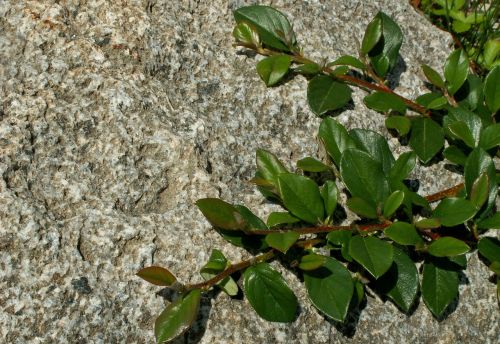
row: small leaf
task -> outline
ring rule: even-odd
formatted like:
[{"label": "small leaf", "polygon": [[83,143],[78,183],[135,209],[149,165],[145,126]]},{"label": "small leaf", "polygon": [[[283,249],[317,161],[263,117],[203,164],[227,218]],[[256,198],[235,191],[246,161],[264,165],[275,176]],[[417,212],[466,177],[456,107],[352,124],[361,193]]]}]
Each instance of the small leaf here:
[{"label": "small leaf", "polygon": [[478,243],[478,249],[480,254],[485,258],[491,262],[500,262],[500,242],[497,238],[487,237],[482,237]]},{"label": "small leaf", "polygon": [[287,285],[282,276],[267,263],[263,262],[246,269],[243,275],[244,279],[244,292],[250,303],[259,316],[265,320],[273,322],[292,322],[295,318],[295,314],[298,306],[296,297]]},{"label": "small leaf", "polygon": [[337,321],[341,322],[345,320],[351,299],[353,295],[354,288],[351,276],[349,272],[343,265],[333,258],[325,257],[325,263],[320,268],[310,271],[304,271],[304,280],[309,299],[316,308],[329,317]]},{"label": "small leaf", "polygon": [[498,191],[497,184],[495,183],[496,177],[495,166],[492,159],[487,152],[480,148],[476,148],[469,154],[464,168],[465,186],[468,195],[471,193],[474,183],[482,173],[487,173],[489,181],[489,194],[487,204],[479,214],[480,218],[484,217],[494,206]]},{"label": "small leaf", "polygon": [[362,45],[360,50],[362,54],[368,54],[375,46],[379,42],[382,37],[382,20],[378,15],[368,24],[363,38]]},{"label": "small leaf", "polygon": [[480,141],[480,145],[483,149],[488,150],[492,148],[496,147],[500,145],[500,123],[496,123],[488,126],[481,132]]},{"label": "small leaf", "polygon": [[[222,252],[216,249],[213,249],[209,260],[203,267],[200,271],[200,273],[204,279],[204,280],[208,280],[214,277],[218,274],[226,269],[228,262]],[[238,292],[238,287],[236,282],[229,276],[215,284],[230,296],[235,296]]]},{"label": "small leaf", "polygon": [[466,145],[472,148],[476,147],[475,146],[474,138],[466,123],[462,121],[457,121],[450,123],[448,126],[448,130],[452,133],[454,137],[459,139],[463,141]]},{"label": "small leaf", "polygon": [[265,239],[269,246],[274,248],[278,250],[283,253],[286,253],[291,246],[297,241],[300,235],[294,231],[287,231],[289,232],[277,233],[271,233],[267,235]]},{"label": "small leaf", "polygon": [[264,230],[268,229],[268,228],[264,222],[258,217],[254,214],[246,207],[242,205],[235,205],[235,207],[243,218],[246,223],[245,229],[243,230],[250,231],[255,229],[258,230]]},{"label": "small leaf", "polygon": [[347,200],[346,204],[348,208],[359,216],[371,219],[376,219],[379,217],[378,216],[376,208],[366,201],[365,200],[358,197],[352,197]]},{"label": "small leaf", "polygon": [[375,71],[379,76],[384,77],[396,64],[403,39],[403,35],[398,25],[388,16],[384,12],[379,12],[376,17],[380,18],[382,21],[382,37],[372,49],[370,49],[369,55],[372,66]]},{"label": "small leaf", "polygon": [[389,113],[393,111],[397,112],[404,115],[406,111],[406,105],[402,99],[394,94],[389,93],[385,92],[377,92],[372,93],[365,97],[363,101],[368,108],[384,113]]},{"label": "small leaf", "polygon": [[467,157],[458,147],[454,146],[448,146],[443,152],[444,157],[451,162],[461,166],[464,166],[466,162],[467,158]]},{"label": "small leaf", "polygon": [[452,123],[457,122],[463,122],[468,128],[473,139],[468,141],[473,141],[472,148],[479,143],[481,130],[482,130],[483,122],[480,117],[473,112],[466,109],[460,106],[449,108],[449,114],[443,118],[443,126],[449,127]]},{"label": "small leaf", "polygon": [[456,93],[464,83],[467,77],[468,71],[468,59],[466,54],[462,49],[458,49],[453,51],[447,59],[444,68],[444,74],[447,84],[448,92],[452,95]]},{"label": "small leaf", "polygon": [[403,203],[404,197],[404,192],[399,190],[398,190],[396,191],[395,191],[389,196],[385,202],[383,210],[383,216],[386,218],[390,218],[401,205]]},{"label": "small leaf", "polygon": [[375,131],[362,129],[354,129],[349,132],[349,134],[355,143],[357,148],[369,154],[373,159],[381,164],[385,173],[389,173],[395,161],[390,148],[385,137]]},{"label": "small leaf", "polygon": [[486,201],[487,201],[489,193],[489,179],[487,174],[484,171],[479,178],[473,184],[470,196],[470,200],[475,207],[479,210]]},{"label": "small leaf", "polygon": [[291,64],[291,60],[290,56],[286,55],[277,55],[268,57],[260,61],[257,65],[257,71],[259,75],[266,85],[267,86],[272,86],[278,83],[287,73]]},{"label": "small leaf", "polygon": [[491,70],[488,74],[485,80],[484,85],[484,91],[485,101],[488,108],[492,113],[496,113],[500,108],[500,66],[497,66]]},{"label": "small leaf", "polygon": [[204,269],[205,270],[212,270],[218,272],[222,271],[226,268],[227,264],[227,260],[224,255],[220,250],[214,249],[213,249],[210,256],[209,261],[205,264],[201,270],[202,273]]},{"label": "small leaf", "polygon": [[341,156],[344,151],[349,148],[356,148],[356,145],[352,138],[349,135],[346,129],[339,123],[330,117],[326,117],[328,118],[323,119],[320,125],[319,129],[318,136],[322,141],[324,145],[326,150],[333,160],[338,167],[340,164]]},{"label": "small leaf", "polygon": [[496,212],[490,217],[480,221],[477,224],[479,228],[484,229],[500,229],[500,212]]},{"label": "small leaf", "polygon": [[213,198],[206,198],[197,200],[196,204],[200,210],[213,227],[229,230],[244,230],[246,225],[244,220],[236,208],[230,204],[219,199]]},{"label": "small leaf", "polygon": [[340,57],[334,61],[327,64],[328,68],[329,67],[337,65],[347,65],[363,70],[367,67],[360,60],[352,56],[346,55]]},{"label": "small leaf", "polygon": [[447,307],[455,298],[458,294],[458,273],[445,265],[443,266],[437,265],[433,259],[428,259],[424,264],[423,270],[422,289],[422,294],[424,302],[428,308],[436,318],[439,318]]},{"label": "small leaf", "polygon": [[323,199],[326,214],[327,218],[328,216],[332,216],[334,212],[337,205],[338,190],[334,181],[329,180],[325,182],[325,184],[320,188],[320,193]]},{"label": "small leaf", "polygon": [[267,220],[267,226],[272,227],[279,225],[287,224],[291,224],[299,222],[300,220],[292,215],[288,212],[272,212],[269,216]]},{"label": "small leaf", "polygon": [[351,99],[352,90],[346,85],[336,81],[331,77],[324,75],[317,75],[308,84],[307,96],[309,107],[318,117],[330,111],[344,107]]},{"label": "small leaf", "polygon": [[439,88],[444,88],[445,84],[443,80],[437,71],[436,71],[429,66],[425,64],[421,66],[424,73],[428,81],[433,85]]},{"label": "small leaf", "polygon": [[294,72],[305,75],[315,75],[321,72],[321,68],[318,64],[314,63],[305,63],[307,64],[303,64],[294,69]]},{"label": "small leaf", "polygon": [[472,218],[476,214],[477,210],[473,204],[470,201],[463,198],[453,197],[455,198],[446,198],[441,201],[433,211],[433,217],[438,218],[443,226],[452,227],[463,223]]},{"label": "small leaf", "polygon": [[388,243],[372,236],[364,237],[357,235],[350,240],[349,252],[353,259],[359,263],[376,279],[383,275],[391,267],[393,260],[393,251],[392,246]]},{"label": "small leaf", "polygon": [[155,332],[156,342],[159,344],[174,339],[186,331],[197,317],[200,301],[201,293],[200,289],[195,289],[168,305],[155,321]]},{"label": "small leaf", "polygon": [[411,122],[407,117],[399,116],[391,116],[386,118],[385,123],[385,124],[388,129],[392,129],[397,131],[398,135],[403,136],[407,135],[409,132],[411,128]]},{"label": "small leaf", "polygon": [[444,144],[444,136],[442,128],[434,120],[427,118],[418,118],[412,122],[412,126],[411,135],[409,143],[410,147],[412,148],[423,163],[427,163],[440,151]]},{"label": "small leaf", "polygon": [[416,154],[412,151],[410,152],[406,152],[400,155],[394,164],[390,171],[390,178],[401,181],[405,179],[414,168],[416,164]]},{"label": "small leaf", "polygon": [[240,22],[242,23],[237,24],[233,31],[233,35],[236,40],[243,43],[257,47],[260,45],[260,39],[257,31],[252,26],[244,22]]},{"label": "small leaf", "polygon": [[326,257],[322,255],[315,254],[313,253],[314,254],[309,254],[301,257],[300,263],[299,263],[298,267],[302,270],[307,271],[311,271],[317,269],[323,265],[326,261]]},{"label": "small leaf", "polygon": [[[459,101],[460,106],[464,106],[470,110],[476,110],[481,103],[481,106],[484,99],[483,90],[483,84],[481,78],[473,74],[469,74],[465,83],[462,88],[465,88],[467,94]],[[458,97],[460,97],[462,92],[459,92]]]},{"label": "small leaf", "polygon": [[419,221],[415,223],[415,225],[417,228],[426,229],[432,229],[441,227],[441,222],[439,219],[435,218],[424,218],[426,219],[419,220]]},{"label": "small leaf", "polygon": [[176,280],[176,278],[171,272],[164,268],[155,266],[150,266],[152,267],[147,267],[142,269],[137,272],[137,276],[138,276],[146,281],[155,285],[162,286],[169,286],[173,284]]},{"label": "small leaf", "polygon": [[333,77],[344,75],[348,73],[350,69],[349,68],[348,66],[340,66],[338,67],[337,67],[330,72],[330,75],[335,76]]},{"label": "small leaf", "polygon": [[442,95],[438,93],[433,92],[429,92],[419,96],[419,97],[416,98],[415,102],[427,108],[429,108],[429,104],[436,100],[437,99],[442,98]]},{"label": "small leaf", "polygon": [[432,255],[438,257],[442,257],[455,256],[463,254],[469,251],[470,247],[462,241],[451,237],[442,237],[435,241],[431,243],[431,244],[428,248],[428,252]]},{"label": "small leaf", "polygon": [[348,230],[339,230],[328,233],[327,238],[328,242],[333,245],[341,247],[341,254],[343,258],[347,261],[351,262],[352,258],[349,254],[349,246],[350,240],[352,236],[352,231]]},{"label": "small leaf", "polygon": [[423,241],[413,225],[402,221],[398,221],[393,223],[386,229],[385,228],[384,234],[389,238],[395,242],[401,245],[416,245],[424,242]]},{"label": "small leaf", "polygon": [[439,110],[444,108],[448,103],[447,97],[441,96],[429,102],[426,107],[428,109],[435,110]]},{"label": "small leaf", "polygon": [[264,179],[270,182],[277,187],[277,178],[280,173],[284,173],[288,172],[287,170],[278,158],[273,154],[267,151],[262,149],[258,149],[256,153],[256,161],[257,169]]},{"label": "small leaf", "polygon": [[330,167],[324,164],[320,161],[311,157],[305,157],[297,162],[297,167],[302,170],[308,172],[322,172],[329,171]]}]

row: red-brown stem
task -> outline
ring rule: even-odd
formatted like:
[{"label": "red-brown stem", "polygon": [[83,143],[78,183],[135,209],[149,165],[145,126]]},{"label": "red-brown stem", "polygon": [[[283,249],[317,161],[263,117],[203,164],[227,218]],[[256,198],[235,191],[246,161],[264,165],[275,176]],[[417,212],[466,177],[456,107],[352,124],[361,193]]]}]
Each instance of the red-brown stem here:
[{"label": "red-brown stem", "polygon": [[266,235],[272,233],[283,233],[289,231],[293,231],[302,235],[309,234],[326,233],[339,230],[352,230],[357,229],[363,232],[371,232],[376,231],[387,228],[391,223],[387,222],[385,223],[377,224],[357,225],[335,226],[326,226],[328,225],[310,227],[296,228],[282,228],[274,230],[273,229],[265,230],[252,230],[246,233],[250,235]]},{"label": "red-brown stem", "polygon": [[425,197],[428,202],[434,202],[443,199],[447,197],[451,197],[455,196],[463,189],[464,185],[463,182],[452,187],[438,192],[427,196]]}]

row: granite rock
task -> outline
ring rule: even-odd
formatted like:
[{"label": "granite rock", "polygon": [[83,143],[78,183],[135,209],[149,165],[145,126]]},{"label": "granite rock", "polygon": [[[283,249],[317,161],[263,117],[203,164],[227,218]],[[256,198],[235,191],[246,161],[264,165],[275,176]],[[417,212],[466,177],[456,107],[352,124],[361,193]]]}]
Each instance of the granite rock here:
[{"label": "granite rock", "polygon": [[[305,100],[306,80],[298,77],[281,87],[265,89],[254,70],[257,57],[240,54],[232,46],[232,10],[251,1],[135,0],[107,1],[101,0],[29,1],[5,0],[0,2],[0,219],[0,341],[4,343],[153,343],[153,321],[166,302],[164,293],[134,276],[139,269],[152,264],[166,266],[185,282],[199,281],[198,269],[206,262],[212,248],[220,248],[233,262],[248,257],[248,253],[225,242],[210,227],[193,204],[199,198],[210,196],[243,203],[263,217],[276,207],[269,204],[246,182],[254,174],[254,151],[261,146],[275,153],[291,167],[300,158],[318,153],[315,136],[320,120],[309,111]],[[500,319],[495,300],[495,286],[488,281],[488,270],[471,255],[467,272],[460,285],[461,295],[453,313],[441,322],[435,321],[421,303],[410,317],[403,315],[391,304],[371,295],[365,308],[344,326],[329,322],[310,306],[296,276],[273,263],[283,273],[301,301],[301,312],[294,324],[272,324],[259,319],[245,300],[232,300],[222,293],[203,298],[202,312],[192,331],[178,341],[192,343],[457,343],[492,343],[500,341]],[[394,81],[399,92],[411,98],[426,92],[419,65],[425,63],[439,69],[450,50],[451,39],[432,26],[405,1],[278,1],[271,4],[287,13],[308,56],[331,59],[342,54],[355,54],[367,23],[377,10],[384,10],[400,24],[406,37]],[[354,91],[354,107],[338,114],[337,119],[349,127],[373,128],[389,137],[380,116],[362,105],[363,90]],[[437,163],[427,167],[419,166],[413,177],[420,179],[422,195],[459,183],[462,177]],[[406,150],[393,137],[389,141],[398,153]]]}]

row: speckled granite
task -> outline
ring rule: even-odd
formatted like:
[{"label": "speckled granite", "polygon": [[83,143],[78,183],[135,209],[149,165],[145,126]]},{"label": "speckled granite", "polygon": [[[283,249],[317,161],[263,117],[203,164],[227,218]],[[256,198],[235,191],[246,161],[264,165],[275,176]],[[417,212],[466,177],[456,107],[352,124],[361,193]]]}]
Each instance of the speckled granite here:
[{"label": "speckled granite", "polygon": [[[214,247],[222,249],[233,262],[248,256],[246,252],[224,242],[210,227],[194,206],[195,199],[208,196],[221,197],[229,201],[244,203],[263,216],[272,209],[247,182],[254,172],[254,152],[259,146],[271,150],[290,165],[298,159],[318,151],[314,138],[319,122],[305,104],[306,81],[299,77],[280,88],[265,89],[255,71],[255,58],[239,54],[231,45],[232,11],[246,1],[94,0],[33,1],[5,0],[0,2],[0,219],[0,343],[153,343],[153,320],[165,304],[157,289],[134,276],[140,267],[157,264],[169,267],[184,281],[199,281],[198,271]],[[203,313],[192,332],[177,342],[226,343],[492,343],[500,341],[500,319],[494,296],[494,285],[487,281],[489,273],[475,258],[471,258],[456,311],[439,324],[421,304],[410,318],[400,314],[393,305],[370,296],[366,308],[344,328],[327,321],[306,302],[304,291],[294,275],[282,270],[302,302],[299,318],[292,324],[272,324],[259,319],[244,300],[231,300],[223,294],[203,300]],[[344,53],[354,53],[369,20],[379,8],[396,18],[405,34],[398,91],[412,98],[425,91],[418,65],[425,62],[438,69],[449,52],[449,38],[413,11],[406,1],[295,1],[272,1],[290,17],[308,55],[331,58]],[[381,116],[362,106],[363,91],[355,91],[355,109],[342,112],[337,118],[349,127],[373,128],[386,134]],[[443,163],[417,169],[424,194],[460,181],[461,176],[443,169]],[[397,139],[390,139],[393,146],[399,146]]]}]

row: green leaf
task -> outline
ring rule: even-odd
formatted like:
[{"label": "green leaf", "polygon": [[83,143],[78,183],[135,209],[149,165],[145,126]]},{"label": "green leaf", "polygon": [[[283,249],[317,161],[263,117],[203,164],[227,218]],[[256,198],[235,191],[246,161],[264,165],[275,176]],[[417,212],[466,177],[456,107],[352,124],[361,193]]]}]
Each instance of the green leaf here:
[{"label": "green leaf", "polygon": [[226,230],[216,229],[223,238],[235,246],[242,247],[249,250],[262,250],[267,248],[268,246],[263,237],[255,235],[248,235],[243,232],[239,231],[230,230]]},{"label": "green leaf", "polygon": [[[228,265],[228,262],[222,252],[216,249],[213,249],[209,260],[203,267],[200,271],[200,273],[204,279],[204,280],[208,280],[214,277],[221,272],[225,270]],[[230,296],[236,296],[239,290],[236,282],[229,276],[215,284],[219,287]]]},{"label": "green leaf", "polygon": [[315,75],[321,72],[321,68],[318,64],[314,63],[305,63],[307,64],[303,64],[294,69],[294,72],[305,75]]},{"label": "green leaf", "polygon": [[349,209],[361,217],[363,217],[371,219],[377,219],[378,217],[377,211],[375,207],[370,203],[369,203],[363,199],[358,197],[352,197],[347,200],[346,204]]},{"label": "green leaf", "polygon": [[325,182],[325,184],[321,187],[320,191],[324,204],[326,214],[327,218],[328,216],[332,216],[334,212],[337,205],[338,190],[334,181],[329,180]]},{"label": "green leaf", "polygon": [[447,97],[441,96],[429,102],[426,107],[428,109],[435,110],[439,110],[444,108],[448,103]]},{"label": "green leaf", "polygon": [[324,218],[324,208],[323,203],[318,186],[314,181],[306,177],[290,173],[283,173],[279,175],[278,180],[279,190],[285,206],[293,215],[308,223],[316,224]]},{"label": "green leaf", "polygon": [[340,66],[338,67],[337,67],[330,72],[330,75],[335,76],[333,77],[344,75],[348,73],[350,69],[349,68],[348,66]]},{"label": "green leaf", "polygon": [[466,145],[472,148],[474,148],[475,145],[474,138],[466,123],[462,121],[456,121],[449,124],[448,125],[448,130],[452,133],[454,137],[459,139],[463,141]]},{"label": "green leaf", "polygon": [[162,286],[170,286],[176,281],[176,277],[168,270],[164,268],[156,266],[147,267],[142,269],[137,272],[137,276],[138,276],[146,281],[155,285]]},{"label": "green leaf", "polygon": [[376,284],[377,288],[381,293],[386,295],[400,308],[405,312],[408,312],[414,302],[418,292],[419,286],[419,280],[417,268],[411,259],[401,250],[394,247],[393,258],[393,263],[389,270],[377,280]]},{"label": "green leaf", "polygon": [[445,63],[444,70],[444,74],[447,84],[448,92],[452,95],[456,93],[464,83],[467,77],[468,73],[468,59],[466,54],[462,49],[457,49],[450,54]]},{"label": "green leaf", "polygon": [[287,285],[281,274],[274,270],[268,263],[263,262],[246,269],[243,275],[244,279],[244,292],[250,303],[259,316],[268,321],[275,322],[292,322],[295,318],[295,314],[298,306],[296,297],[292,291]]},{"label": "green leaf", "polygon": [[352,279],[350,273],[343,265],[333,258],[325,257],[325,263],[319,268],[312,271],[304,271],[304,280],[309,299],[316,308],[329,317],[337,321],[344,322],[354,290]]},{"label": "green leaf", "polygon": [[273,154],[267,151],[262,149],[258,149],[256,153],[256,163],[258,171],[264,179],[270,182],[277,188],[277,178],[279,174],[288,172],[287,170],[278,158]]},{"label": "green leaf", "polygon": [[210,256],[209,260],[203,267],[200,271],[203,273],[204,270],[211,270],[216,272],[220,272],[224,270],[226,268],[227,264],[227,260],[224,255],[221,251],[217,249],[213,249]]},{"label": "green leaf", "polygon": [[398,116],[391,116],[386,118],[385,123],[385,124],[388,129],[392,129],[397,131],[398,135],[403,136],[407,135],[409,132],[411,128],[411,122],[408,117]]},{"label": "green leaf", "polygon": [[331,77],[324,75],[318,75],[309,81],[307,93],[307,99],[311,111],[318,116],[323,115],[328,112],[334,110],[344,107],[351,99],[352,90],[346,85],[336,81]]},{"label": "green leaf", "polygon": [[341,247],[341,254],[343,258],[347,261],[351,262],[352,258],[349,254],[349,246],[350,240],[352,236],[352,231],[348,230],[339,230],[328,233],[327,238],[328,242],[333,245]]},{"label": "green leaf", "polygon": [[361,198],[370,203],[374,208],[384,201],[389,194],[389,185],[381,163],[374,160],[368,153],[354,149],[348,149],[343,153],[340,165],[340,172],[344,182],[352,196]]},{"label": "green leaf", "polygon": [[438,228],[441,226],[441,222],[439,219],[433,218],[426,218],[416,222],[415,225],[418,228],[425,229],[429,229]]},{"label": "green leaf", "polygon": [[442,95],[438,93],[430,92],[419,96],[419,97],[416,98],[415,102],[427,108],[429,108],[429,104],[430,104],[434,101],[440,98],[442,98]]},{"label": "green leaf", "polygon": [[330,117],[326,117],[328,118],[323,119],[320,125],[319,129],[318,136],[322,141],[324,145],[326,150],[333,160],[338,167],[340,164],[341,156],[344,151],[349,148],[356,148],[356,144],[353,140],[349,135],[346,129],[339,123]]},{"label": "green leaf", "polygon": [[326,258],[325,256],[312,253],[307,255],[302,256],[300,262],[298,266],[301,270],[307,271],[311,271],[317,269],[322,266],[326,262]]},{"label": "green leaf", "polygon": [[379,92],[377,91],[372,93],[365,97],[363,101],[368,108],[384,113],[389,113],[394,111],[404,115],[406,111],[406,105],[402,99],[394,94],[383,92]]},{"label": "green leaf", "polygon": [[298,232],[292,231],[286,231],[288,232],[278,233],[277,232],[268,234],[265,239],[269,246],[274,248],[278,250],[283,253],[286,253],[291,246],[297,241],[300,236]]},{"label": "green leaf", "polygon": [[497,112],[500,108],[500,66],[497,66],[491,70],[488,74],[485,80],[484,85],[484,91],[485,101],[487,106],[489,110],[493,113]]},{"label": "green leaf", "polygon": [[409,142],[410,147],[412,148],[423,163],[427,163],[440,151],[444,144],[444,136],[442,128],[434,120],[427,118],[418,118],[413,121],[412,125],[411,136]]},{"label": "green leaf", "polygon": [[291,60],[290,56],[286,55],[277,55],[268,57],[260,61],[257,65],[257,71],[259,75],[266,85],[267,86],[272,86],[278,83],[287,73],[291,64]]},{"label": "green leaf", "polygon": [[268,217],[267,222],[267,226],[272,227],[279,225],[287,224],[291,224],[299,222],[300,220],[292,215],[288,212],[272,212]]},{"label": "green leaf", "polygon": [[155,321],[155,335],[157,343],[163,343],[171,340],[177,337],[186,331],[197,317],[200,301],[201,293],[200,289],[194,289],[187,294],[181,297],[174,302],[167,306]]},{"label": "green leaf", "polygon": [[500,262],[500,241],[496,238],[488,237],[484,237],[479,240],[478,245],[478,250],[480,254],[491,262],[496,262],[494,261]]},{"label": "green leaf", "polygon": [[297,162],[297,167],[302,170],[308,172],[322,172],[329,171],[330,167],[324,164],[320,161],[311,157],[305,157]]},{"label": "green leaf", "polygon": [[359,129],[354,129],[349,132],[350,137],[352,138],[355,143],[357,148],[369,154],[376,161],[382,164],[383,169],[385,173],[389,173],[395,161],[386,139],[380,134],[376,132],[371,130]]},{"label": "green leaf", "polygon": [[397,190],[396,190],[389,196],[385,202],[383,210],[383,216],[386,218],[390,218],[401,205],[403,203],[404,197],[405,196],[403,191]]},{"label": "green leaf", "polygon": [[466,162],[467,158],[467,157],[458,147],[454,146],[448,146],[443,152],[444,157],[451,162],[457,164],[461,166],[464,166]]},{"label": "green leaf", "polygon": [[435,241],[430,244],[428,248],[428,252],[432,255],[438,257],[442,257],[455,256],[463,254],[469,251],[470,247],[462,241],[451,237],[442,237]]},{"label": "green leaf", "polygon": [[405,179],[414,168],[416,164],[416,154],[412,151],[410,152],[406,152],[400,155],[394,164],[390,171],[390,178],[401,181]]},{"label": "green leaf", "polygon": [[483,149],[488,150],[494,147],[496,147],[500,145],[500,123],[496,123],[489,126],[484,129],[481,133],[480,140],[480,144],[479,144]]},{"label": "green leaf", "polygon": [[237,24],[233,31],[233,35],[236,40],[243,43],[257,47],[260,45],[260,39],[257,31],[252,26],[244,22],[240,22],[242,23]]},{"label": "green leaf", "polygon": [[490,217],[480,221],[477,224],[478,227],[482,229],[500,229],[500,212],[496,212]]},{"label": "green leaf", "polygon": [[424,242],[423,240],[417,232],[413,225],[402,221],[398,221],[393,223],[386,229],[385,228],[384,234],[389,238],[395,242],[401,245],[416,245]]},{"label": "green leaf", "polygon": [[[465,83],[463,87],[467,91],[465,96],[459,101],[460,106],[464,106],[470,110],[476,110],[478,106],[482,103],[484,98],[483,91],[483,84],[481,78],[473,74],[469,74]],[[461,96],[462,92],[458,92],[457,96]]]},{"label": "green leaf", "polygon": [[424,64],[421,67],[428,81],[433,85],[439,88],[444,88],[445,84],[439,73],[429,66]]},{"label": "green leaf", "polygon": [[393,260],[393,249],[390,244],[377,238],[372,236],[364,237],[357,235],[350,240],[349,252],[353,259],[360,264],[376,279],[383,275],[391,267]]},{"label": "green leaf", "polygon": [[354,282],[354,288],[355,292],[353,296],[353,300],[355,301],[355,304],[359,306],[363,300],[364,298],[365,292],[364,285],[360,280],[356,279],[352,281]]},{"label": "green leaf", "polygon": [[337,65],[347,65],[363,70],[367,67],[360,60],[352,56],[346,55],[340,57],[334,61],[327,64],[328,68],[329,67]]},{"label": "green leaf", "polygon": [[[471,193],[474,183],[481,174],[485,172],[488,175],[489,181],[495,181],[496,177],[495,166],[491,157],[481,148],[476,148],[468,156],[464,169],[465,185],[467,194]],[[489,195],[486,207],[479,214],[480,218],[484,216],[491,210],[494,205],[497,194],[497,186],[495,182],[489,182]]]},{"label": "green leaf", "polygon": [[213,227],[228,230],[244,230],[246,226],[246,223],[236,208],[230,204],[219,199],[213,198],[206,198],[200,199],[196,202],[197,206]]},{"label": "green leaf", "polygon": [[382,37],[383,30],[382,25],[382,20],[378,15],[368,24],[363,38],[362,45],[360,50],[362,54],[368,54],[376,45]]},{"label": "green leaf", "polygon": [[471,192],[470,196],[470,200],[478,211],[487,200],[489,193],[489,179],[487,174],[484,171],[479,178],[474,182]]},{"label": "green leaf", "polygon": [[443,118],[443,126],[449,127],[451,123],[460,121],[464,123],[468,128],[473,138],[474,143],[472,147],[479,143],[480,138],[480,134],[483,126],[481,118],[473,112],[460,106],[458,107],[453,107],[449,108],[449,114]]},{"label": "green leaf", "polygon": [[241,216],[242,216],[246,223],[245,230],[246,230],[250,231],[255,229],[258,230],[264,230],[268,229],[268,228],[264,222],[258,217],[254,214],[246,207],[242,205],[236,205],[234,206],[238,211]]},{"label": "green leaf", "polygon": [[293,33],[293,29],[285,15],[273,8],[268,6],[255,6],[250,6],[242,7],[234,11],[234,17],[237,23],[246,22],[253,26],[257,31],[262,41],[266,46],[289,53],[291,47],[296,45],[295,33]]},{"label": "green leaf", "polygon": [[379,76],[384,77],[396,64],[399,52],[403,39],[403,35],[398,25],[388,16],[382,12],[379,12],[376,17],[380,18],[382,22],[382,37],[369,53],[370,60],[374,70]]},{"label": "green leaf", "polygon": [[436,318],[439,318],[447,307],[455,298],[458,294],[458,273],[446,266],[442,266],[435,263],[434,259],[424,262],[422,284],[422,294],[424,302],[428,308]]},{"label": "green leaf", "polygon": [[477,210],[473,204],[470,201],[463,198],[453,197],[455,198],[446,198],[441,201],[433,211],[433,217],[438,218],[443,226],[452,227],[463,223],[472,218],[476,214]]}]

